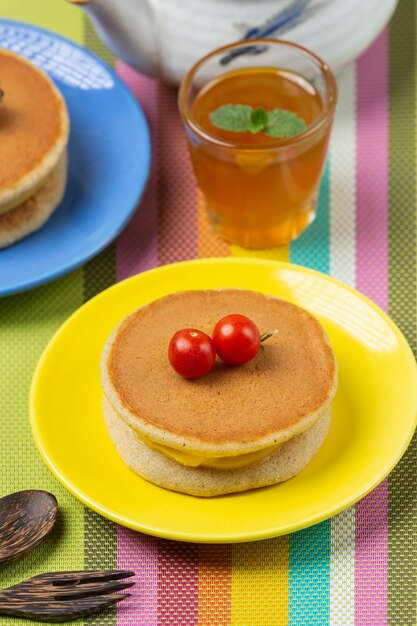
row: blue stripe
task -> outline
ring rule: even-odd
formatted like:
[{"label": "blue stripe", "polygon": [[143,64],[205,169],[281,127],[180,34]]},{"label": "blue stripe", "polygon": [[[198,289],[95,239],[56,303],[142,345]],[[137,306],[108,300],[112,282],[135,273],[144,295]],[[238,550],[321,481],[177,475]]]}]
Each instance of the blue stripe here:
[{"label": "blue stripe", "polygon": [[291,535],[289,546],[289,617],[288,626],[324,626],[329,624],[330,614],[330,520],[321,523]]},{"label": "blue stripe", "polygon": [[[326,521],[320,524],[291,535],[289,545],[289,626],[323,626],[329,623],[330,615],[330,534],[331,530],[330,521]],[[290,245],[290,261],[326,273],[330,272],[330,160],[328,158],[320,187],[316,219],[298,239]]]},{"label": "blue stripe", "polygon": [[329,223],[330,201],[330,162],[328,158],[321,182],[318,202],[317,213],[315,220],[297,240],[291,243],[289,258],[291,262],[318,270],[324,273],[329,273],[330,269],[330,230]]}]

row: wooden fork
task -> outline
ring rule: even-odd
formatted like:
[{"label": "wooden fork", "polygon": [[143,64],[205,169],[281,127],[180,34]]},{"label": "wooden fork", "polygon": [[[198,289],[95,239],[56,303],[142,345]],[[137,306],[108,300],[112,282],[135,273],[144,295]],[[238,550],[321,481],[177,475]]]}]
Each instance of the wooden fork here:
[{"label": "wooden fork", "polygon": [[132,586],[134,582],[120,580],[133,576],[134,572],[123,570],[104,570],[100,571],[82,571],[58,572],[41,574],[0,591],[0,614],[29,618],[37,621],[60,622],[70,620],[99,611],[121,601],[130,595],[115,593]]}]

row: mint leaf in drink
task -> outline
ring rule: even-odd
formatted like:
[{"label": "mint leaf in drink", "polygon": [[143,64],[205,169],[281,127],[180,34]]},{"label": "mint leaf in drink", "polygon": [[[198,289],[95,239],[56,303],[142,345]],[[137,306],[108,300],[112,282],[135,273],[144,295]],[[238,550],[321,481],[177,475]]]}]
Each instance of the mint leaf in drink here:
[{"label": "mint leaf in drink", "polygon": [[211,122],[215,127],[234,132],[250,132],[255,134],[261,131],[272,137],[291,137],[300,133],[306,128],[306,124],[303,119],[296,114],[287,110],[278,109],[268,112],[261,107],[254,110],[251,106],[238,104],[236,105],[228,104],[220,107],[208,115]]},{"label": "mint leaf in drink", "polygon": [[253,110],[252,107],[245,105],[233,105],[229,104],[220,107],[214,111],[209,116],[210,120],[213,125],[219,128],[235,132],[244,132],[249,129],[250,121]]},{"label": "mint leaf in drink", "polygon": [[304,120],[296,114],[292,112],[280,109],[276,109],[268,113],[268,121],[266,131],[265,129],[266,134],[272,137],[292,137],[302,132],[306,128],[306,124]]},{"label": "mint leaf in drink", "polygon": [[253,133],[256,133],[265,129],[268,123],[268,116],[266,111],[262,108],[258,108],[252,112],[250,118],[248,129],[246,129]]}]

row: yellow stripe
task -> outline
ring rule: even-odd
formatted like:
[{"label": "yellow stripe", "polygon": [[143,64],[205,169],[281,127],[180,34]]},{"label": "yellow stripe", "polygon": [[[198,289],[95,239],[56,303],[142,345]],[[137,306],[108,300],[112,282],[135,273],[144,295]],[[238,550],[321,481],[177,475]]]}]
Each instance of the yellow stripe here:
[{"label": "yellow stripe", "polygon": [[249,551],[247,544],[237,544],[232,547],[232,609],[231,622],[232,626],[244,626],[260,624],[260,616],[262,616],[262,626],[286,626],[288,622],[288,573],[289,569],[288,552],[288,535],[275,539],[251,543]]},{"label": "yellow stripe", "polygon": [[266,259],[282,261],[287,262],[289,261],[289,246],[285,246],[275,247],[270,249],[260,250],[247,250],[236,245],[232,243],[231,248],[231,255],[237,257],[263,258]]},{"label": "yellow stripe", "polygon": [[63,0],[50,0],[18,2],[15,0],[2,0],[1,13],[1,17],[4,19],[20,20],[24,22],[49,29],[72,39],[78,43],[83,44],[84,40],[84,14],[81,9]]}]

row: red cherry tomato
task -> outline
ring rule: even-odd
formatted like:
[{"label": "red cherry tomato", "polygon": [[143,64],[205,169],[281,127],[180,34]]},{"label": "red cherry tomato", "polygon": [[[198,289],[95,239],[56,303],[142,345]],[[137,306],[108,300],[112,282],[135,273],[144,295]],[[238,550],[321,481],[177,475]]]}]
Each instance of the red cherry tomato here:
[{"label": "red cherry tomato", "polygon": [[216,325],[213,332],[213,339],[217,353],[222,360],[229,364],[236,365],[240,365],[250,360],[256,355],[259,350],[261,341],[259,330],[252,320],[243,315],[237,314],[233,314],[222,318]]},{"label": "red cherry tomato", "polygon": [[178,330],[173,336],[170,342],[168,350],[168,357],[171,365],[176,372],[189,379],[194,379],[204,375],[212,369],[216,356],[216,350],[213,341],[208,335],[201,331],[193,328]]}]

